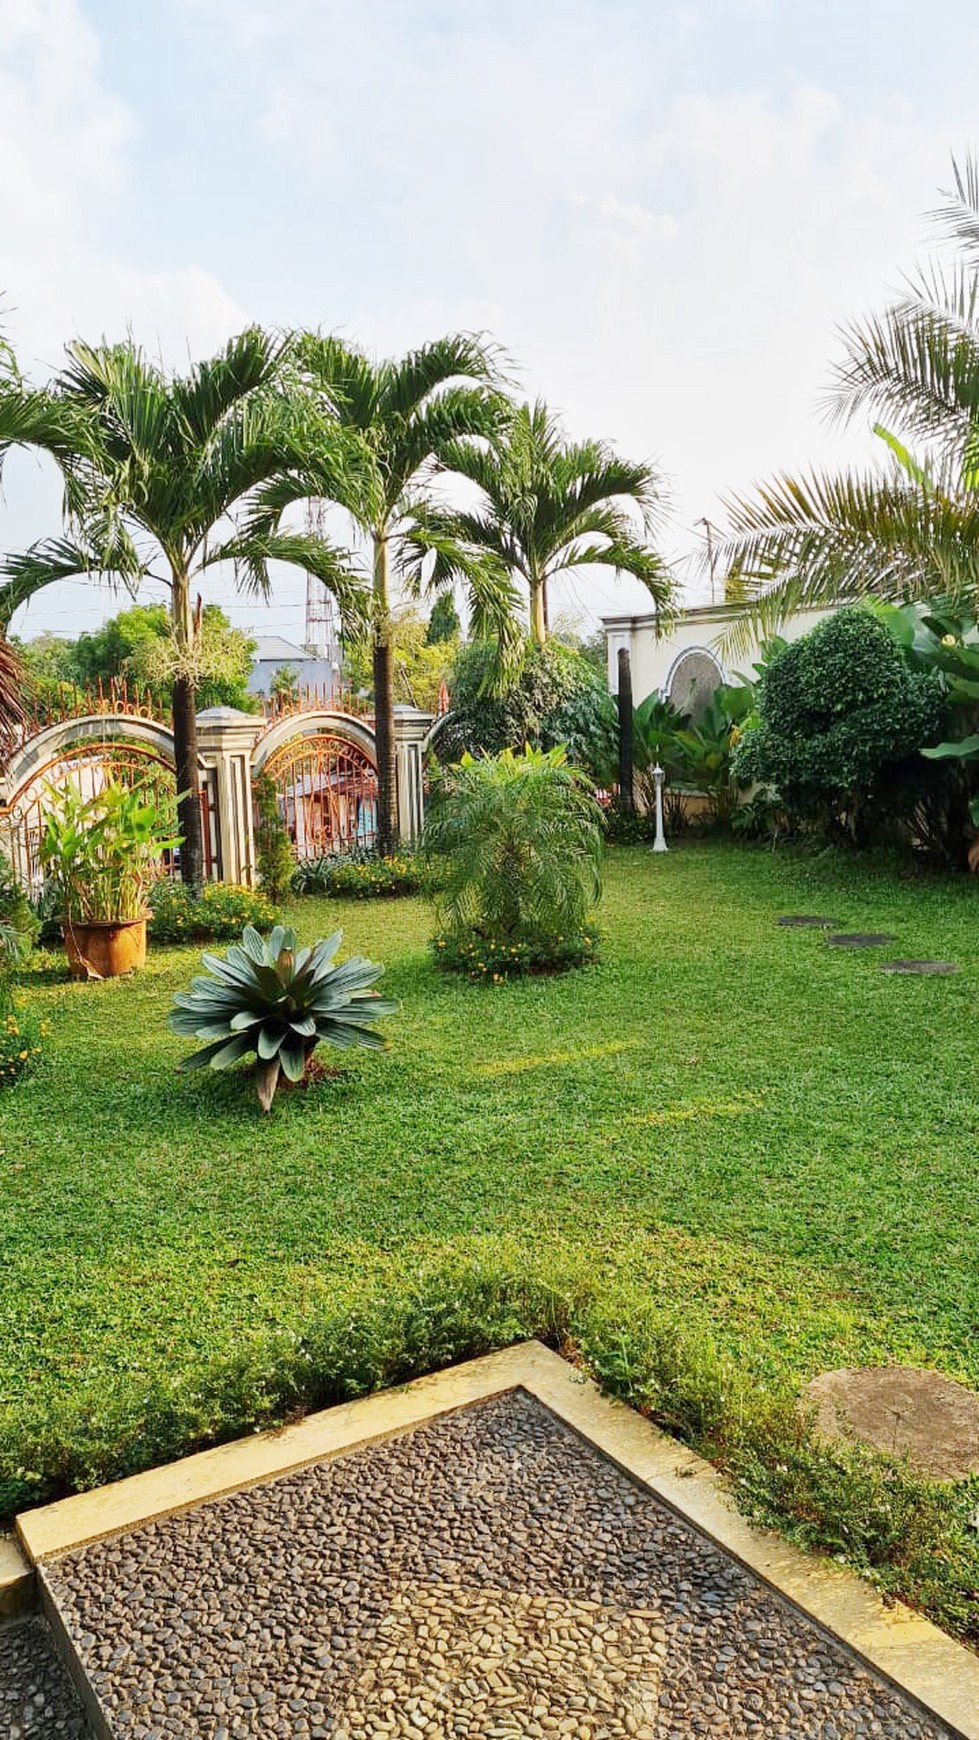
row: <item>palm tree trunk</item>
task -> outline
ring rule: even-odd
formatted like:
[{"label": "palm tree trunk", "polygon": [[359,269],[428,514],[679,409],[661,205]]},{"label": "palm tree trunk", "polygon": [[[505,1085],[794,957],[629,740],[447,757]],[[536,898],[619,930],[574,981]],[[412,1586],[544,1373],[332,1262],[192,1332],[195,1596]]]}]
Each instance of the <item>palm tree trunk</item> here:
[{"label": "palm tree trunk", "polygon": [[633,733],[633,698],[630,651],[621,647],[618,651],[617,669],[618,673],[617,704],[618,717],[619,807],[624,814],[634,814],[634,756]]},{"label": "palm tree trunk", "polygon": [[381,535],[374,540],[374,585],[373,676],[375,715],[375,738],[378,779],[377,847],[384,856],[393,853],[398,845],[398,822],[396,760],[394,729],[394,697],[387,539]]},{"label": "palm tree trunk", "polygon": [[[177,674],[173,687],[172,712],[176,779],[178,795],[178,826],[181,837],[180,864],[182,881],[187,885],[198,886],[204,881],[204,862],[200,780],[196,723],[196,704],[193,678],[188,674]],[[193,633],[188,579],[174,572],[171,597],[172,614],[176,643],[181,652],[189,649]]]},{"label": "palm tree trunk", "polygon": [[547,618],[544,582],[532,582],[530,594],[530,627],[531,637],[538,646],[546,645],[547,635]]}]

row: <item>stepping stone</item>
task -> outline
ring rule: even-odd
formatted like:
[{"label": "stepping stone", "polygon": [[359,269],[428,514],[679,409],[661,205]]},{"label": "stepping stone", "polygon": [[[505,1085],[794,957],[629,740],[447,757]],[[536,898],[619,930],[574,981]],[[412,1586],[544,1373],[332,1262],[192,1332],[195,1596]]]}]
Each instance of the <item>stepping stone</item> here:
[{"label": "stepping stone", "polygon": [[938,960],[912,960],[908,959],[879,963],[879,970],[886,973],[932,975],[947,975],[956,973],[960,970],[957,963]]},{"label": "stepping stone", "polygon": [[778,918],[777,922],[779,926],[786,927],[836,929],[839,924],[839,920],[835,918],[805,915],[786,915]]},{"label": "stepping stone", "polygon": [[979,1470],[979,1394],[933,1371],[900,1366],[845,1368],[821,1374],[806,1387],[805,1398],[817,1407],[817,1432],[828,1441],[860,1442],[896,1457],[906,1456],[915,1472],[939,1481],[958,1481]]},{"label": "stepping stone", "polygon": [[893,934],[883,933],[840,933],[826,937],[827,946],[849,948],[877,947],[895,940]]}]

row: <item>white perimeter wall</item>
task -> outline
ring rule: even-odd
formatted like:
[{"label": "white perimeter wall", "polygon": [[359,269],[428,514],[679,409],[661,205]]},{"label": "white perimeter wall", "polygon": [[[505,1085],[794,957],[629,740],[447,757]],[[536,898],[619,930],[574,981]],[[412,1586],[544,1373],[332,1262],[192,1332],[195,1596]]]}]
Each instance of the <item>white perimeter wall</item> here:
[{"label": "white perimeter wall", "polygon": [[[653,692],[668,693],[672,672],[682,654],[695,650],[710,655],[718,667],[719,680],[729,680],[739,671],[750,673],[761,643],[753,635],[746,650],[733,652],[724,644],[741,612],[734,606],[699,607],[682,612],[662,634],[658,634],[655,615],[604,617],[603,624],[607,638],[609,687],[614,694],[618,688],[618,650],[624,646],[630,651],[634,701],[637,705]],[[832,611],[828,609],[799,611],[780,626],[778,631],[785,640],[796,640]]]}]

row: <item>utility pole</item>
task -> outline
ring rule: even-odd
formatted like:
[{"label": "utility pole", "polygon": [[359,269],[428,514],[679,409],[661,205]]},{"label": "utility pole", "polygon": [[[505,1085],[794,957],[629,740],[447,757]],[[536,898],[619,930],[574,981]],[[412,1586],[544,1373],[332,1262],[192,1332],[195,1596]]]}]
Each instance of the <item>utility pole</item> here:
[{"label": "utility pole", "polygon": [[694,523],[704,527],[710,577],[711,597],[712,606],[716,602],[715,585],[715,575],[716,559],[713,539],[714,527],[708,518],[703,517]]}]

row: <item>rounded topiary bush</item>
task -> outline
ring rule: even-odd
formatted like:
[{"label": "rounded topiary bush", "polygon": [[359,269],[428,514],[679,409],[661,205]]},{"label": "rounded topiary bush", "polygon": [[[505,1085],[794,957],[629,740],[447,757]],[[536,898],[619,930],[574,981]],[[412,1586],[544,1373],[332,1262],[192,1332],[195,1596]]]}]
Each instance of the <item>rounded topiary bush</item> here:
[{"label": "rounded topiary bush", "polygon": [[734,771],[740,783],[773,786],[790,815],[865,845],[886,834],[912,813],[927,780],[927,767],[917,752],[941,732],[947,706],[936,674],[912,671],[887,628],[865,606],[846,606],[796,641],[776,650],[757,685],[757,721],[745,732],[735,752]]}]

